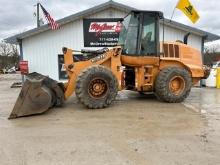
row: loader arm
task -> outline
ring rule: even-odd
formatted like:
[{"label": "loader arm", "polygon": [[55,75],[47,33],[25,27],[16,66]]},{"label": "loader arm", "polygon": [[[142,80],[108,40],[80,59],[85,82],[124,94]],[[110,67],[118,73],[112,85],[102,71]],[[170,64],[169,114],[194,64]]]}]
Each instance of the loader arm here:
[{"label": "loader arm", "polygon": [[102,65],[110,69],[116,77],[119,83],[119,90],[121,90],[121,74],[122,76],[121,67],[121,48],[122,47],[118,46],[114,48],[105,52],[105,53],[99,55],[89,60],[85,61],[74,62],[73,57],[73,49],[63,48],[64,60],[64,62],[66,70],[68,77],[68,81],[65,85],[65,91],[64,95],[66,100],[74,93],[76,86],[76,80],[78,76],[82,71],[90,66],[97,65]]}]

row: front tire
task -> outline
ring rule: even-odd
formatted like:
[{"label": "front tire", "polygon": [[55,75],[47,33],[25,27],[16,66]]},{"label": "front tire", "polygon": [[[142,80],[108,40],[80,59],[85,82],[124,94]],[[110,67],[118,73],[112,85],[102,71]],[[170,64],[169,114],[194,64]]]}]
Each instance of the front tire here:
[{"label": "front tire", "polygon": [[191,90],[192,84],[192,80],[191,76],[187,70],[185,69],[174,67],[169,67],[171,68],[166,68],[161,71],[157,77],[155,87],[155,92],[158,99],[165,102],[174,103],[179,103],[185,100],[188,96]]},{"label": "front tire", "polygon": [[116,98],[118,91],[118,82],[116,78],[111,71],[107,68],[99,65],[100,66],[92,66],[87,68],[80,73],[76,81],[76,87],[75,92],[77,97],[82,104],[91,109],[95,109],[104,108],[110,105],[115,98]]}]

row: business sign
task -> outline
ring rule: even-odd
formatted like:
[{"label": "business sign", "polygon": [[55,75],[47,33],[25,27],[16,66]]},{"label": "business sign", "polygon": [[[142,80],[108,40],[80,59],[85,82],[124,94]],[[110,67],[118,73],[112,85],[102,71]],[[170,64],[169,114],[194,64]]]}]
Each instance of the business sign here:
[{"label": "business sign", "polygon": [[105,19],[85,19],[83,20],[84,38],[84,47],[112,47],[116,45],[117,45],[119,37],[119,33],[121,29],[120,19],[118,18],[111,19],[107,18]]},{"label": "business sign", "polygon": [[19,63],[20,71],[22,75],[25,75],[29,73],[28,62],[29,61],[20,61]]}]

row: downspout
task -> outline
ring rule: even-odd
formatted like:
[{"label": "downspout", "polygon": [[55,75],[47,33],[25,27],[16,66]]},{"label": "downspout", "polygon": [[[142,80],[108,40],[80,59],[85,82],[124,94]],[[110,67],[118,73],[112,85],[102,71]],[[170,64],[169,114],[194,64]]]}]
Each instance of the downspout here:
[{"label": "downspout", "polygon": [[[205,41],[207,38],[207,34],[206,36],[202,36],[201,46],[201,50],[202,62],[204,66],[204,47]],[[202,80],[204,79],[200,80],[200,87],[204,86],[203,85],[204,80]]]},{"label": "downspout", "polygon": [[[20,55],[20,61],[23,60],[23,52],[22,39],[17,39],[19,45]],[[22,77],[22,84],[24,84],[25,78],[23,74]]]},{"label": "downspout", "polygon": [[201,50],[202,57],[202,61],[204,65],[204,47],[205,41],[207,38],[207,34],[206,36],[202,36]]}]

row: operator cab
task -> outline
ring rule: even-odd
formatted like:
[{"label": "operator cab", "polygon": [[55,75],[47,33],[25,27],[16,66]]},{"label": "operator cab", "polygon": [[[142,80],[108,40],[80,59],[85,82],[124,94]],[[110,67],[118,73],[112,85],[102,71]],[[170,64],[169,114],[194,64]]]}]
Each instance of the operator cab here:
[{"label": "operator cab", "polygon": [[[151,66],[150,62],[154,63],[155,62],[159,61],[160,53],[159,29],[159,22],[163,17],[163,13],[156,11],[131,11],[123,20],[121,23],[121,29],[119,37],[119,41],[118,45],[122,46],[122,60],[125,67],[125,72],[124,70],[125,79],[124,77],[126,89],[131,90],[135,90],[136,72],[135,70],[136,66],[143,65],[145,63]],[[151,75],[152,68],[145,68],[147,75]],[[145,76],[145,79],[151,80],[150,77]],[[140,62],[141,60],[143,64]],[[150,84],[150,80],[148,83]]]},{"label": "operator cab", "polygon": [[118,44],[122,46],[122,54],[124,55],[141,56],[139,55],[150,56],[159,56],[160,51],[159,40],[159,20],[163,18],[163,14],[162,12],[154,11],[131,11],[123,20],[121,23],[121,30],[119,38],[119,42]]}]

